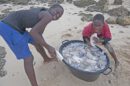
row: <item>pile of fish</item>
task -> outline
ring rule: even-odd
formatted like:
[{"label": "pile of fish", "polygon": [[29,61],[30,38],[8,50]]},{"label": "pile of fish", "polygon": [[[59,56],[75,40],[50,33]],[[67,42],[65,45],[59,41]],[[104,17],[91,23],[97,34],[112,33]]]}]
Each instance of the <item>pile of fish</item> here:
[{"label": "pile of fish", "polygon": [[71,43],[65,47],[63,48],[62,53],[63,56],[65,61],[73,67],[83,71],[94,72],[104,69],[107,64],[107,58],[104,52],[99,49],[100,48],[94,47],[88,48],[88,46],[87,45],[83,43],[75,42],[76,43]]}]

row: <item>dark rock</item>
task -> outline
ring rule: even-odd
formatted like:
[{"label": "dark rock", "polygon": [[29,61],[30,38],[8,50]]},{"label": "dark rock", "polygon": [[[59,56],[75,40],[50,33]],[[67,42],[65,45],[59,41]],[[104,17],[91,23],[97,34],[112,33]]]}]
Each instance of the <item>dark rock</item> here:
[{"label": "dark rock", "polygon": [[6,54],[5,48],[0,46],[0,77],[2,77],[6,75],[7,73],[8,72],[4,71],[4,66],[6,62],[6,60],[4,58]]}]

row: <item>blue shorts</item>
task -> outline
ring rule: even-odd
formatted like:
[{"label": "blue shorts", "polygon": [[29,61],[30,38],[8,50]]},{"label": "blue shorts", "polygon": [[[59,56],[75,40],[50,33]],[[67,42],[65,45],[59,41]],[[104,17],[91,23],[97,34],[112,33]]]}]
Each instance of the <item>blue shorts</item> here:
[{"label": "blue shorts", "polygon": [[28,57],[32,56],[32,54],[29,49],[28,43],[33,43],[34,41],[30,34],[27,32],[25,32],[22,34],[10,26],[0,21],[0,34],[6,42],[17,58],[18,59],[24,59]]}]

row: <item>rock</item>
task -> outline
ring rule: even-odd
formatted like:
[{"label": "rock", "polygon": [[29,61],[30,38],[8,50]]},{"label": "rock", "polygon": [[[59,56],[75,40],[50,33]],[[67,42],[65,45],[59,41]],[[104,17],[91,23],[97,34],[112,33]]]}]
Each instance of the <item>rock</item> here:
[{"label": "rock", "polygon": [[47,0],[36,0],[44,3],[47,3],[49,1]]},{"label": "rock", "polygon": [[114,5],[122,5],[122,2],[124,1],[120,0],[114,0]]},{"label": "rock", "polygon": [[4,67],[6,60],[4,59],[0,59],[0,70]]},{"label": "rock", "polygon": [[128,16],[130,12],[128,10],[122,6],[120,6],[120,7],[109,10],[107,13],[112,16]]},{"label": "rock", "polygon": [[102,11],[107,11],[108,9],[108,0],[99,0],[96,4],[96,5],[98,8],[99,9]]},{"label": "rock", "polygon": [[0,12],[5,13],[9,13],[10,11],[11,9],[12,11],[12,8],[8,8],[3,10]]},{"label": "rock", "polygon": [[117,21],[117,24],[125,26],[126,25],[130,25],[130,16],[120,16],[119,18],[118,16],[116,23]]},{"label": "rock", "polygon": [[6,62],[6,60],[4,58],[6,54],[5,48],[0,46],[0,77],[1,77],[5,76],[7,72],[5,71],[4,70],[4,66]]},{"label": "rock", "polygon": [[2,3],[6,3],[10,1],[8,0],[0,0],[1,5]]},{"label": "rock", "polygon": [[0,58],[4,58],[6,54],[5,48],[0,46]]},{"label": "rock", "polygon": [[117,17],[111,16],[107,19],[106,18],[106,22],[110,24],[117,24],[116,19],[117,21]]},{"label": "rock", "polygon": [[63,1],[65,0],[48,0],[47,2],[50,4],[61,3],[65,2]]},{"label": "rock", "polygon": [[74,1],[72,0],[66,0],[66,2],[71,3]]},{"label": "rock", "polygon": [[79,7],[83,7],[91,5],[96,3],[96,1],[94,0],[76,0],[75,2],[74,0],[74,5]]},{"label": "rock", "polygon": [[0,77],[2,77],[6,75],[8,73],[6,71],[2,69],[1,71],[0,69]]},{"label": "rock", "polygon": [[99,0],[97,3],[92,5],[88,6],[87,11],[94,12],[94,11],[99,12],[106,12],[108,9],[108,4],[107,0]]},{"label": "rock", "polygon": [[93,11],[100,12],[101,12],[101,9],[95,4],[93,5],[91,5],[87,7],[86,11],[95,12]]},{"label": "rock", "polygon": [[92,21],[93,17],[93,15],[91,14],[80,13],[79,16],[83,16],[81,18],[82,21]]},{"label": "rock", "polygon": [[7,14],[0,14],[0,20],[7,16]]},{"label": "rock", "polygon": [[29,4],[27,3],[31,0],[9,0],[11,1],[15,4],[23,4],[21,5]]}]

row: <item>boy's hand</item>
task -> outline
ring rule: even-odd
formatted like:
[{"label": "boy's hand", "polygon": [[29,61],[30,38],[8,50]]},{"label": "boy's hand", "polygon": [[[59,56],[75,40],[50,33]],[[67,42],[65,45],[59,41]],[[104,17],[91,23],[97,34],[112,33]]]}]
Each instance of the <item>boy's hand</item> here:
[{"label": "boy's hand", "polygon": [[103,39],[98,38],[94,37],[93,40],[94,40],[96,44],[102,45],[103,41]]},{"label": "boy's hand", "polygon": [[53,46],[48,45],[48,51],[51,57],[56,58],[56,53],[55,48],[51,47]]}]

